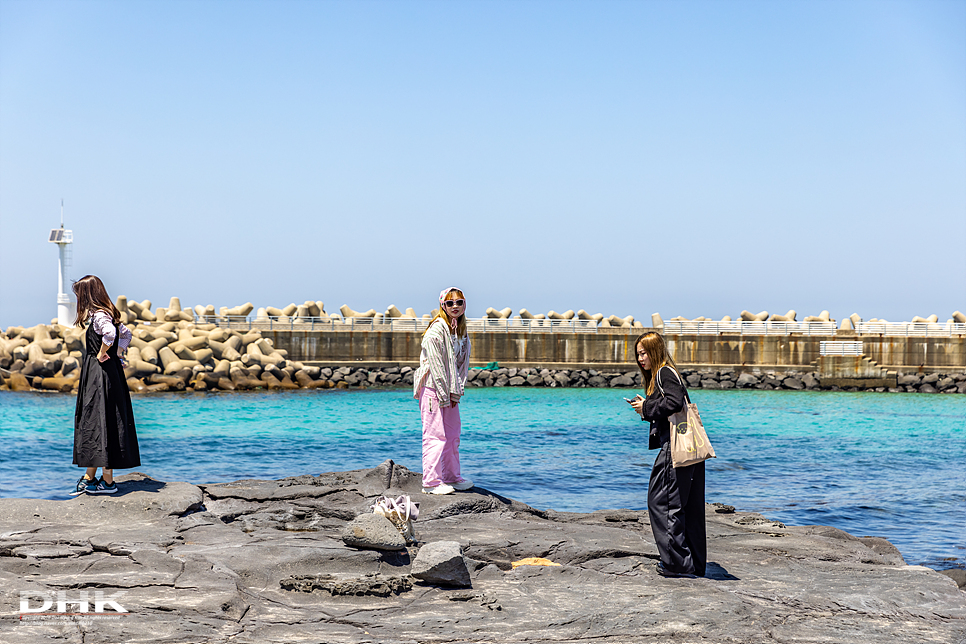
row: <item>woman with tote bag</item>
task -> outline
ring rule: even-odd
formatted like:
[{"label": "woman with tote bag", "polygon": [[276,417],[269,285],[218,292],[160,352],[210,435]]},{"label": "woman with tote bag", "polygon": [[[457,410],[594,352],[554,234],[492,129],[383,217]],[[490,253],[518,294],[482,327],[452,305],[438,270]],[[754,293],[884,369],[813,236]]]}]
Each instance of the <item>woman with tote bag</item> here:
[{"label": "woman with tote bag", "polygon": [[660,555],[657,572],[666,577],[705,576],[707,557],[705,514],[705,466],[703,461],[683,467],[673,467],[670,443],[670,417],[684,408],[687,395],[683,381],[668,351],[664,338],[655,331],[641,334],[635,343],[637,360],[643,379],[645,397],[637,396],[629,402],[642,419],[650,422],[649,449],[660,449],[651,472],[648,494],[648,509],[650,524]]}]

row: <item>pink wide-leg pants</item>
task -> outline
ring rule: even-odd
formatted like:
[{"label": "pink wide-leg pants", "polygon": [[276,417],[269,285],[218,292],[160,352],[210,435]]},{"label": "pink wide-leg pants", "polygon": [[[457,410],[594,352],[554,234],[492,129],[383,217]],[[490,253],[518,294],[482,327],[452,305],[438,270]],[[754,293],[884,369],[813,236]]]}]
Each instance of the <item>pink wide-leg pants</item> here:
[{"label": "pink wide-leg pants", "polygon": [[443,483],[452,484],[463,480],[460,475],[459,449],[461,426],[459,406],[441,408],[434,389],[423,386],[419,398],[419,403],[423,428],[422,443],[423,487],[435,487]]}]

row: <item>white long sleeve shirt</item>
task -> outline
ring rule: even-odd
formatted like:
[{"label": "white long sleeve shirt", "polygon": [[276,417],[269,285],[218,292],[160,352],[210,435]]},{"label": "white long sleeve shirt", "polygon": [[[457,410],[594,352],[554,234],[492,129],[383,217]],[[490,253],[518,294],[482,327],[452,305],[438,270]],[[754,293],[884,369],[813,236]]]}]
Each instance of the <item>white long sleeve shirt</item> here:
[{"label": "white long sleeve shirt", "polygon": [[[117,334],[113,321],[110,315],[104,311],[100,310],[95,310],[91,316],[91,323],[97,333],[101,336],[103,345],[111,346],[115,341]],[[118,352],[121,353],[127,349],[132,339],[132,332],[122,323],[118,325],[120,332],[120,339],[118,343]]]},{"label": "white long sleeve shirt", "polygon": [[421,346],[420,365],[414,375],[414,398],[419,398],[421,389],[425,386],[434,389],[441,407],[449,406],[451,394],[463,395],[468,373],[471,345],[468,337],[458,338],[451,333],[444,321],[436,320],[422,338]]}]

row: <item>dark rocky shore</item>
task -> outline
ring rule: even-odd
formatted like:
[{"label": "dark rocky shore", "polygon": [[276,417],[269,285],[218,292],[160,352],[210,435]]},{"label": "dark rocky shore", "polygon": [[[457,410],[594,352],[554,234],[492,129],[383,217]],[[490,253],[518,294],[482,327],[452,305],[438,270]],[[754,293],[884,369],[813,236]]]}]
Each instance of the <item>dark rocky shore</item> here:
[{"label": "dark rocky shore", "polygon": [[[949,643],[966,641],[966,596],[949,576],[922,567],[905,565],[898,551],[882,538],[853,536],[831,527],[788,526],[719,504],[707,505],[710,561],[706,579],[664,579],[653,570],[657,557],[646,512],[614,509],[582,514],[539,510],[481,488],[440,497],[419,494],[420,476],[388,461],[372,469],[266,481],[251,480],[210,486],[160,482],[138,473],[119,478],[120,493],[113,496],[84,496],[62,501],[0,498],[0,573],[4,610],[0,620],[0,641],[9,644],[44,642],[236,642],[240,643],[341,642],[738,642]],[[348,547],[342,540],[347,524],[383,494],[410,494],[422,504],[416,530],[422,552],[461,547],[470,585],[459,588],[428,581],[416,547],[394,551]],[[119,618],[19,615],[21,592],[50,592],[55,612],[58,591],[70,602],[82,591],[114,598],[128,613]],[[543,557],[560,566],[511,566],[526,557]]]}]

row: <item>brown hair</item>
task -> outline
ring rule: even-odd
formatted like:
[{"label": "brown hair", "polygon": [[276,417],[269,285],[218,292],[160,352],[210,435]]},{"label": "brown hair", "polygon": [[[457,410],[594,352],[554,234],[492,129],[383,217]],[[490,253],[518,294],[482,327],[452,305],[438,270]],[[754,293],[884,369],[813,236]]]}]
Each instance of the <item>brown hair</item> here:
[{"label": "brown hair", "polygon": [[102,310],[110,315],[114,324],[118,324],[120,320],[120,313],[111,300],[102,282],[97,276],[87,275],[74,282],[72,289],[77,299],[77,313],[73,326],[83,327],[87,320],[88,316],[97,310]]},{"label": "brown hair", "polygon": [[[448,329],[452,329],[450,317],[446,311],[446,307],[441,305],[438,309],[433,312],[434,316],[430,321],[429,325],[423,335],[427,333],[437,319],[443,320]],[[466,325],[466,309],[464,305],[464,311],[458,320],[456,332],[458,337],[462,338],[467,336]],[[444,300],[455,299],[464,299],[465,304],[465,297],[462,291],[455,289],[445,295]],[[457,297],[449,297],[454,294]]]},{"label": "brown hair", "polygon": [[[677,367],[669,353],[663,336],[655,332],[646,332],[638,337],[635,343],[635,359],[641,371],[646,396],[652,394],[655,388],[657,374],[661,367],[670,366],[677,371]],[[644,350],[650,359],[651,369],[646,371],[636,355],[638,347]]]}]

